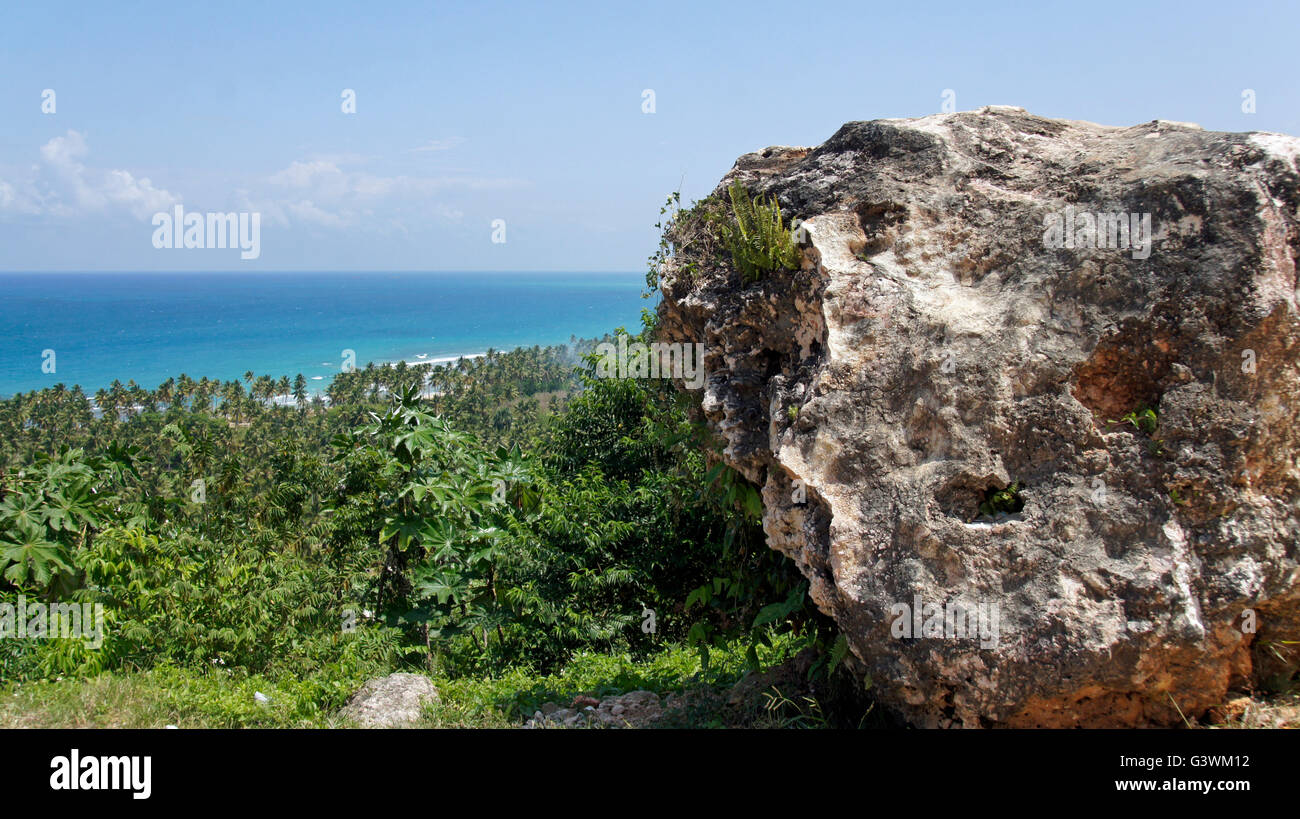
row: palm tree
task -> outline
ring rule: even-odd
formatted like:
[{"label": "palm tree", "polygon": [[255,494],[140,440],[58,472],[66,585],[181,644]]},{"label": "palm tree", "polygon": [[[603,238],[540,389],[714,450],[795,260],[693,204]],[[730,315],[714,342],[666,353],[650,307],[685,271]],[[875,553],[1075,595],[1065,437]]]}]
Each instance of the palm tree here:
[{"label": "palm tree", "polygon": [[174,392],[177,403],[183,408],[189,408],[189,400],[195,389],[195,383],[187,374],[183,373],[177,379]]},{"label": "palm tree", "polygon": [[154,392],[154,402],[165,405],[170,409],[173,399],[173,393],[175,385],[174,379],[170,377],[159,386]]}]

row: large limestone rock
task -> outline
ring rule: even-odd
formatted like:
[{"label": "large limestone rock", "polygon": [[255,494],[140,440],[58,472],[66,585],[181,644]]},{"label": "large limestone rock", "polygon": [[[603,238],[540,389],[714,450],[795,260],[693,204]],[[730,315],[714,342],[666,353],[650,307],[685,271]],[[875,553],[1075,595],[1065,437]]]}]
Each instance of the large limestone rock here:
[{"label": "large limestone rock", "polygon": [[[1300,468],[1297,279],[1300,140],[1280,135],[1211,133],[1192,125],[1161,121],[1125,128],[1041,118],[1012,107],[921,118],[849,123],[818,148],[775,148],[742,157],[718,189],[738,178],[753,192],[773,195],[806,228],[803,269],[744,284],[716,243],[678,233],[678,253],[662,269],[661,337],[666,341],[705,342],[707,378],[699,409],[726,443],[725,460],[762,488],[769,544],[794,559],[809,580],[811,597],[848,635],[854,669],[870,677],[881,702],[921,726],[1116,726],[1177,723],[1223,700],[1227,690],[1295,669],[1285,639],[1300,639]],[[1021,510],[979,515],[989,491],[1021,483]],[[906,632],[918,601],[922,628]],[[1149,247],[1142,242],[1143,214],[1150,214]],[[1124,213],[1128,237],[1108,215]],[[966,612],[977,637],[961,636]],[[933,606],[954,613],[946,628]]]}]

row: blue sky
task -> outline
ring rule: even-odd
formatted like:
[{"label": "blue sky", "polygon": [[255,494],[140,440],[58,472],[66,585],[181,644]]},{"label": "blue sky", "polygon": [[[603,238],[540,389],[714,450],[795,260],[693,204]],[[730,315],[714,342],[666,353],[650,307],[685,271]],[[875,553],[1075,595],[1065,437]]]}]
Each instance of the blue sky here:
[{"label": "blue sky", "polygon": [[[817,145],[848,120],[935,114],[950,88],[961,111],[989,104],[1020,105],[1038,114],[1122,125],[1162,118],[1196,122],[1210,129],[1300,132],[1295,49],[1300,3],[697,2],[474,3],[60,3],[6,4],[0,30],[0,270],[639,270],[655,246],[658,206],[679,185],[688,200],[707,194],[739,154],[774,144]],[[255,211],[262,214],[261,256],[242,262],[237,250],[155,250],[151,215],[179,203],[188,211]],[[341,112],[343,88],[356,90],[356,114]],[[1255,90],[1256,114],[1242,113],[1242,89]],[[492,220],[505,219],[505,243],[492,243]],[[55,113],[42,113],[43,90],[55,90]],[[654,90],[655,114],[642,113],[644,89]]]}]

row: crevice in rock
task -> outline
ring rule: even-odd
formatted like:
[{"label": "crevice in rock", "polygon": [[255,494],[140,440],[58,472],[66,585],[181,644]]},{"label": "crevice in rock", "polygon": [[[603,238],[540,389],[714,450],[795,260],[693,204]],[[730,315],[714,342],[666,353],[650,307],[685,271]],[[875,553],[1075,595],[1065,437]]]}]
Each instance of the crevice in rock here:
[{"label": "crevice in rock", "polygon": [[1103,429],[1111,422],[1142,407],[1155,407],[1159,405],[1162,381],[1166,379],[1175,361],[1170,351],[1174,348],[1166,341],[1155,340],[1137,327],[1133,327],[1098,344],[1091,356],[1075,368],[1072,394],[1092,412],[1096,426]]}]

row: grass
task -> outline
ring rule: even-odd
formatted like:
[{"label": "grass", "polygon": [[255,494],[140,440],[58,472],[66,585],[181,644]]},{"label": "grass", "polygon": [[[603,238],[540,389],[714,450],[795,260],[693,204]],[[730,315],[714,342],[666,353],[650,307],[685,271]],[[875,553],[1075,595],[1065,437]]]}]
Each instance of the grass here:
[{"label": "grass", "polygon": [[[320,728],[347,727],[336,712],[365,680],[321,673],[301,679],[265,677],[221,669],[206,672],[161,665],[149,671],[104,673],[90,679],[62,678],[0,685],[0,728],[228,728]],[[477,678],[432,678],[441,700],[427,707],[417,728],[516,728],[546,701],[564,705],[580,694],[601,697],[640,689],[660,693],[725,689],[746,673],[745,644],[740,641],[712,650],[709,670],[701,669],[697,650],[671,644],[648,658],[592,653],[577,654],[559,673],[541,675],[517,666],[493,676]],[[800,648],[794,638],[777,638],[772,647],[759,646],[760,665],[769,666],[784,661]],[[692,714],[697,724],[722,723],[714,714]],[[257,692],[269,697],[269,702],[258,702]]]},{"label": "grass", "polygon": [[1266,698],[1239,696],[1214,709],[1201,720],[1201,727],[1209,728],[1256,729],[1287,728],[1300,728],[1300,691],[1293,691]]},{"label": "grass", "polygon": [[[352,692],[337,681],[337,697],[327,697],[314,683],[274,682],[261,677],[241,677],[224,672],[201,674],[189,670],[164,667],[136,673],[107,673],[85,680],[68,678],[12,684],[0,691],[0,728],[164,728],[170,724],[180,728],[276,728],[323,727],[332,723],[322,706],[345,698]],[[263,704],[254,697],[259,691],[270,699]]]},{"label": "grass", "polygon": [[[647,658],[591,653],[578,655],[558,673],[541,675],[517,667],[483,678],[432,678],[441,700],[428,706],[414,728],[517,728],[547,701],[566,706],[578,695],[601,697],[637,690],[679,695],[680,707],[664,715],[663,727],[821,728],[830,725],[823,700],[811,697],[795,679],[779,674],[759,681],[745,703],[727,703],[731,686],[747,674],[743,641],[713,649],[710,669],[701,669],[698,651],[674,644]],[[331,678],[323,673],[303,679],[275,679],[218,669],[208,673],[162,665],[149,671],[105,673],[89,679],[66,678],[0,685],[0,728],[221,728],[348,728],[336,712],[365,679]],[[1300,727],[1300,694],[1294,691],[1266,699],[1236,698],[1194,721],[1195,726],[1245,728]],[[761,668],[772,669],[788,661],[801,644],[784,636],[759,649]],[[889,727],[868,710],[849,719],[847,727]],[[270,699],[265,704],[255,699],[258,691]]]}]

